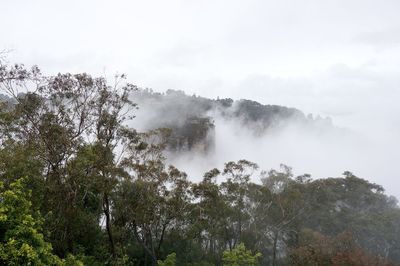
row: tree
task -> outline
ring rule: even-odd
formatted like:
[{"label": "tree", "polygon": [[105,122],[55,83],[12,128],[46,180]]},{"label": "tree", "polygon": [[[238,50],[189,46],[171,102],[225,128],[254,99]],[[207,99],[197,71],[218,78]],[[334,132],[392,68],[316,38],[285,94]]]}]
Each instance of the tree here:
[{"label": "tree", "polygon": [[374,254],[378,254],[383,257],[389,260],[400,257],[398,252],[400,245],[396,232],[400,231],[400,212],[396,200],[385,195],[382,187],[357,177],[349,172],[345,172],[344,177],[320,179],[314,181],[309,184],[307,189],[304,193],[308,196],[307,203],[309,206],[308,215],[308,219],[303,219],[303,227],[317,231],[325,235],[337,235],[345,231],[349,231],[353,233],[355,240],[360,243],[362,248]]},{"label": "tree", "polygon": [[172,253],[167,256],[167,257],[164,261],[158,260],[157,263],[158,266],[175,266],[176,262],[176,254],[174,253]]},{"label": "tree", "polygon": [[52,248],[51,244],[45,241],[42,231],[42,219],[39,214],[31,209],[32,205],[28,199],[30,191],[25,191],[22,183],[24,180],[19,179],[10,184],[9,188],[5,188],[3,183],[0,183],[0,242],[0,263],[3,265],[52,265],[61,264],[61,260],[52,253]]},{"label": "tree", "polygon": [[234,248],[236,244],[242,242],[242,234],[245,228],[247,228],[250,216],[249,212],[251,204],[248,197],[249,191],[249,186],[250,178],[253,173],[258,167],[256,164],[245,160],[240,160],[237,162],[233,162],[233,161],[226,163],[223,173],[227,178],[227,180],[221,184],[221,188],[223,196],[230,213],[228,222],[231,228],[232,234],[232,239],[229,239],[229,245],[230,249]]},{"label": "tree", "polygon": [[294,178],[292,172],[291,168],[285,165],[281,165],[281,171],[271,170],[265,177],[265,172],[261,179],[264,185],[268,190],[265,195],[271,199],[266,208],[261,207],[263,214],[255,216],[256,222],[261,230],[259,231],[264,232],[265,236],[271,243],[271,264],[276,265],[280,256],[284,251],[284,245],[288,246],[292,239],[297,237],[298,232],[301,225],[299,224],[305,214],[308,207],[305,197],[304,189],[310,181],[307,175],[305,176]]},{"label": "tree", "polygon": [[253,266],[260,265],[258,261],[261,256],[261,253],[257,253],[253,255],[251,251],[246,250],[245,245],[242,243],[235,248],[229,251],[224,251],[223,256],[223,265],[226,266]]},{"label": "tree", "polygon": [[192,192],[197,201],[193,207],[189,218],[191,221],[191,234],[195,239],[197,243],[202,249],[203,259],[215,264],[220,263],[222,253],[226,248],[227,243],[233,238],[229,229],[230,225],[227,218],[229,210],[225,200],[224,200],[221,189],[216,180],[221,171],[215,168],[204,174],[203,180],[199,183],[192,186]]},{"label": "tree", "polygon": [[130,176],[120,183],[115,192],[115,203],[114,208],[116,224],[123,229],[127,236],[133,236],[133,239],[142,247],[146,254],[150,257],[152,265],[156,265],[158,258],[162,257],[163,245],[166,237],[169,232],[173,230],[181,230],[184,226],[190,200],[189,195],[190,183],[186,179],[186,174],[172,166],[166,167],[165,163],[165,159],[162,152],[165,147],[165,131],[163,130],[149,132],[144,134],[140,134],[140,141],[131,143],[127,147],[127,152],[129,155],[124,160],[122,164],[129,170]]},{"label": "tree", "polygon": [[372,265],[392,265],[380,256],[371,254],[361,248],[355,241],[353,235],[349,232],[343,232],[335,236],[327,236],[309,229],[304,229],[300,234],[300,243],[296,248],[291,250],[290,259],[291,257],[291,264],[298,265]]}]

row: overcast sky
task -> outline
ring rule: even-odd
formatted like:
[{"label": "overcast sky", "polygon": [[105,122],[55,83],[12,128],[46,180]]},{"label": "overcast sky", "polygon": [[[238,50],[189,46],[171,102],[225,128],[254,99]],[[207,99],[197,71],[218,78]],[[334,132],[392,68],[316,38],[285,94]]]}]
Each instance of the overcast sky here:
[{"label": "overcast sky", "polygon": [[[50,0],[0,0],[0,49],[12,50],[8,59],[14,62],[22,62],[28,65],[37,64],[47,73],[84,71],[99,75],[111,75],[116,72],[128,74],[129,80],[142,87],[149,87],[155,90],[178,89],[208,97],[224,97],[253,99],[266,104],[278,104],[296,107],[306,112],[331,117],[336,125],[352,129],[375,138],[383,153],[388,152],[390,158],[382,154],[382,161],[376,168],[388,168],[392,173],[400,156],[399,150],[400,122],[400,15],[400,0],[379,0],[293,1],[231,0],[172,0],[148,1]],[[398,179],[397,172],[384,182],[386,186]]]}]

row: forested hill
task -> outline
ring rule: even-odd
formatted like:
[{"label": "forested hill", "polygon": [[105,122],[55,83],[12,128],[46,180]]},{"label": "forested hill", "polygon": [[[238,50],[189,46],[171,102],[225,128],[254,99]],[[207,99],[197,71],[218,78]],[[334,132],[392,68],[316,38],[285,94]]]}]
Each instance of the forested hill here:
[{"label": "forested hill", "polygon": [[297,109],[276,105],[264,105],[258,102],[244,99],[235,101],[229,98],[223,99],[210,99],[194,95],[190,96],[181,91],[169,90],[164,93],[153,92],[151,89],[139,89],[133,92],[131,97],[132,101],[138,104],[139,108],[136,114],[136,126],[146,130],[154,129],[162,127],[171,129],[171,134],[169,144],[169,149],[177,151],[188,150],[194,150],[208,152],[215,144],[215,140],[213,137],[215,128],[219,126],[216,123],[216,118],[221,118],[227,120],[233,121],[248,129],[256,137],[262,136],[266,133],[293,124],[317,130],[332,130],[333,126],[330,118],[322,118],[318,116],[315,118],[310,114],[306,116],[304,113]]}]

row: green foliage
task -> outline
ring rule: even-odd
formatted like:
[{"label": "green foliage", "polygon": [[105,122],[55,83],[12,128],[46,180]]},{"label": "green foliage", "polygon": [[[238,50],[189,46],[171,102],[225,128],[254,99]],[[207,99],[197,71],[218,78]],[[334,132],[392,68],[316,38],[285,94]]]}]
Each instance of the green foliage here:
[{"label": "green foliage", "polygon": [[0,262],[4,265],[50,265],[61,264],[61,260],[56,256],[52,254],[52,249],[51,244],[45,241],[41,230],[42,220],[39,214],[31,209],[32,205],[27,198],[31,195],[23,189],[22,180],[18,180],[10,184],[10,187],[6,190],[1,183],[0,204],[0,228],[1,232],[0,255]]},{"label": "green foliage", "polygon": [[176,253],[172,253],[168,255],[165,260],[162,261],[160,260],[157,261],[157,265],[160,266],[175,266],[176,264]]},{"label": "green foliage", "polygon": [[74,256],[72,254],[68,254],[66,258],[62,260],[61,265],[62,266],[83,266],[85,265],[82,261],[78,259]]},{"label": "green foliage", "polygon": [[228,266],[254,266],[259,265],[258,259],[261,257],[261,253],[257,253],[253,255],[251,251],[247,250],[246,251],[245,245],[242,243],[237,246],[237,247],[230,251],[224,251],[222,261],[223,259],[223,265]]}]

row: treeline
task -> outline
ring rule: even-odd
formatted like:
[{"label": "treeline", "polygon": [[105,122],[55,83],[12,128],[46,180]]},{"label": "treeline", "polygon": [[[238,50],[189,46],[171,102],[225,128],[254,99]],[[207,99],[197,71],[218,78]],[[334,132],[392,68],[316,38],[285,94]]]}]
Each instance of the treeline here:
[{"label": "treeline", "polygon": [[283,164],[281,169],[259,173],[257,165],[245,160],[226,163],[224,169],[213,169],[205,173],[202,182],[191,182],[185,173],[172,166],[166,165],[163,151],[168,142],[170,131],[164,128],[141,133],[127,126],[136,106],[129,98],[136,87],[126,82],[124,75],[116,76],[113,84],[108,84],[104,78],[94,78],[86,74],[60,74],[50,77],[42,75],[37,67],[28,69],[21,65],[9,65],[2,63],[0,67],[0,89],[9,96],[0,103],[0,265],[244,265],[388,265],[400,263],[400,212],[396,199],[385,195],[382,187],[345,172],[343,177],[312,180],[309,175],[293,176],[291,169]]}]

